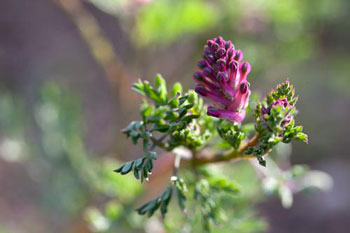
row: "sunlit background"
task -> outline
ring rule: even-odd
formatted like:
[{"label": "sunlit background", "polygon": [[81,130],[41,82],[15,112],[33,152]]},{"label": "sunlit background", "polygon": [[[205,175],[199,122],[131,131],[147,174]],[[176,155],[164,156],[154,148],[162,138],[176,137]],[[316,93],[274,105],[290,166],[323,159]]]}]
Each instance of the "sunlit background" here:
[{"label": "sunlit background", "polygon": [[[350,227],[350,162],[349,158],[350,114],[350,1],[345,0],[145,0],[1,0],[0,5],[0,233],[155,232],[162,232],[156,220],[137,216],[134,212],[135,207],[161,190],[160,184],[154,181],[142,186],[130,176],[120,176],[112,172],[123,161],[139,157],[140,148],[133,146],[120,131],[131,119],[139,119],[138,108],[140,97],[129,88],[138,78],[153,80],[155,73],[161,73],[170,84],[180,80],[186,89],[194,88],[192,77],[206,40],[221,35],[244,52],[244,59],[250,62],[252,69],[249,79],[252,90],[264,95],[278,83],[288,79],[293,83],[299,96],[297,121],[303,125],[310,138],[309,144],[295,143],[291,152],[286,147],[283,153],[290,153],[293,163],[304,163],[315,169],[327,172],[333,179],[333,188],[327,191],[306,192],[297,195],[291,208],[286,210],[274,196],[253,202],[263,220],[235,224],[236,229],[229,232],[251,232],[346,233]],[[256,185],[256,177],[248,172],[245,183]]]}]

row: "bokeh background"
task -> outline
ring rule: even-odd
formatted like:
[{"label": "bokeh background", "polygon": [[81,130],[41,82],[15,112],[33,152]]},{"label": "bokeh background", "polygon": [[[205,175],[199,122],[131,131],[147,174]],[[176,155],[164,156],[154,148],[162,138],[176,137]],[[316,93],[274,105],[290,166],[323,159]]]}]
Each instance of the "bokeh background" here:
[{"label": "bokeh background", "polygon": [[188,89],[194,86],[192,77],[206,40],[221,35],[244,52],[244,59],[251,63],[252,69],[249,79],[253,90],[263,95],[278,83],[288,79],[295,85],[299,97],[297,121],[303,125],[310,138],[309,144],[295,143],[292,152],[292,163],[304,163],[315,169],[324,171],[332,176],[334,183],[331,191],[297,194],[292,208],[285,210],[277,198],[269,198],[255,207],[268,223],[267,232],[330,233],[346,233],[350,228],[350,161],[349,157],[350,115],[350,1],[346,0],[215,0],[17,0],[0,0],[0,233],[88,232],[103,231],[110,223],[106,220],[105,214],[117,223],[112,232],[152,232],[152,222],[143,227],[143,220],[132,214],[135,200],[146,199],[153,195],[149,190],[159,190],[158,183],[151,183],[142,187],[130,177],[120,177],[111,171],[123,161],[138,157],[140,150],[129,142],[120,131],[130,120],[139,118],[137,110],[140,98],[129,87],[139,78],[152,80],[156,73],[161,73],[170,84],[179,81]]}]

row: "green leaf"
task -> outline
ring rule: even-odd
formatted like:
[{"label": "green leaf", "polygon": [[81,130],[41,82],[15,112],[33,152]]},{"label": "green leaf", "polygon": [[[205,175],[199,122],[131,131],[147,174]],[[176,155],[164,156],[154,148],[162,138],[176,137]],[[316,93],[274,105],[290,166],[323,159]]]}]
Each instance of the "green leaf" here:
[{"label": "green leaf", "polygon": [[147,213],[147,211],[151,210],[156,204],[156,200],[153,200],[149,202],[137,209],[137,212],[142,215],[146,213]]},{"label": "green leaf", "polygon": [[131,162],[127,162],[126,165],[125,163],[120,173],[123,175],[129,173],[131,171],[132,167],[134,161],[129,161]]},{"label": "green leaf", "polygon": [[152,131],[167,132],[169,128],[169,125],[165,125],[153,124],[150,130],[152,133]]},{"label": "green leaf", "polygon": [[148,97],[153,100],[156,104],[161,104],[162,101],[161,101],[160,97],[153,88],[148,81],[144,81],[144,89],[147,97]]},{"label": "green leaf", "polygon": [[304,133],[300,133],[302,132],[298,133],[296,137],[295,138],[296,140],[303,141],[307,143],[308,141],[308,135]]},{"label": "green leaf", "polygon": [[200,116],[198,115],[188,115],[184,117],[181,121],[186,122],[184,123],[188,124],[194,119],[196,119]]},{"label": "green leaf", "polygon": [[118,168],[114,170],[114,172],[119,173],[120,173],[124,165],[123,165]]},{"label": "green leaf", "polygon": [[221,190],[230,192],[234,193],[238,193],[239,192],[239,188],[237,184],[232,181],[228,181],[226,178],[220,177],[221,178],[214,177],[216,178],[212,178],[208,179],[210,185],[214,188],[218,189],[219,191]]},{"label": "green leaf", "polygon": [[167,111],[164,120],[170,121],[177,120],[179,117],[179,113],[177,112],[171,111]]},{"label": "green leaf", "polygon": [[132,138],[133,143],[136,144],[137,144],[137,142],[140,137],[141,136],[139,132],[133,131],[131,131],[130,135]]},{"label": "green leaf", "polygon": [[134,175],[136,179],[139,179],[140,178],[139,171],[140,170],[134,169]]},{"label": "green leaf", "polygon": [[139,158],[141,159],[137,159],[135,162],[135,163],[134,167],[139,170],[140,170],[142,166],[145,159],[146,158]]},{"label": "green leaf", "polygon": [[261,157],[263,156],[257,156],[259,164],[264,167],[266,167],[266,161]]},{"label": "green leaf", "polygon": [[146,216],[150,217],[153,216],[154,212],[159,208],[161,203],[161,199],[159,198],[158,197],[155,201],[155,205],[148,211],[148,215]]},{"label": "green leaf", "polygon": [[181,106],[184,102],[185,104],[185,102],[188,98],[190,96],[187,95],[185,96],[183,96],[179,98],[179,106]]},{"label": "green leaf", "polygon": [[182,95],[182,85],[178,82],[176,82],[173,86],[171,94],[173,98],[174,97],[177,96]]},{"label": "green leaf", "polygon": [[143,82],[139,79],[137,83],[135,83],[132,85],[132,89],[142,95],[146,96],[146,94],[144,90],[144,86]]},{"label": "green leaf", "polygon": [[185,193],[187,190],[186,186],[183,180],[177,177],[172,177],[173,182],[177,192],[178,199],[178,203],[181,210],[184,211],[185,209],[185,204],[186,198]]},{"label": "green leaf", "polygon": [[173,122],[172,121],[169,125],[170,127],[169,131],[171,131],[171,132],[177,129],[181,126],[181,123]]},{"label": "green leaf", "polygon": [[194,105],[195,104],[187,104],[189,105],[185,105],[179,109],[178,108],[179,118],[181,118],[186,114],[188,110],[192,108]]},{"label": "green leaf", "polygon": [[169,187],[162,195],[161,213],[161,214],[164,219],[167,212],[167,208],[169,203],[171,199],[172,193],[172,187]]},{"label": "green leaf", "polygon": [[137,209],[135,210],[139,213],[137,214],[143,215],[147,213],[147,216],[150,217],[154,214],[155,211],[161,207],[161,213],[163,218],[164,218],[166,213],[167,213],[167,208],[169,203],[171,199],[172,191],[172,186],[169,186],[162,194],[149,202],[143,205]]},{"label": "green leaf", "polygon": [[153,108],[151,107],[153,106],[148,105],[141,109],[141,113],[144,118],[145,118],[149,117],[152,113]]},{"label": "green leaf", "polygon": [[147,154],[148,157],[154,160],[158,159],[157,158],[157,153],[153,151],[149,151]]},{"label": "green leaf", "polygon": [[147,176],[146,177],[149,175],[147,173],[151,172],[153,168],[153,164],[152,159],[148,159],[146,162],[144,169],[144,171],[146,171]]},{"label": "green leaf", "polygon": [[161,99],[162,104],[166,104],[167,102],[167,93],[166,82],[163,77],[159,74],[157,74],[155,78],[155,84],[157,88],[157,91],[159,95],[160,101]]}]

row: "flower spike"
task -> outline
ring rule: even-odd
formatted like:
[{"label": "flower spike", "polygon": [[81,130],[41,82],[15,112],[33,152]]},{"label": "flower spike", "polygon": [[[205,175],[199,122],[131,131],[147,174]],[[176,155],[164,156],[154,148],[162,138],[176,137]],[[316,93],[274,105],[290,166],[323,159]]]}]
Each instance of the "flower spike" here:
[{"label": "flower spike", "polygon": [[204,47],[203,60],[199,61],[198,66],[200,70],[194,74],[194,79],[197,84],[195,91],[200,95],[207,98],[212,102],[213,106],[209,106],[207,110],[207,114],[214,117],[225,119],[229,121],[242,122],[245,116],[245,109],[248,104],[249,98],[251,92],[249,88],[250,85],[247,81],[247,77],[251,69],[249,62],[241,62],[243,58],[243,53],[239,50],[235,50],[235,48],[231,41],[225,41],[221,36],[207,41],[207,43]]}]

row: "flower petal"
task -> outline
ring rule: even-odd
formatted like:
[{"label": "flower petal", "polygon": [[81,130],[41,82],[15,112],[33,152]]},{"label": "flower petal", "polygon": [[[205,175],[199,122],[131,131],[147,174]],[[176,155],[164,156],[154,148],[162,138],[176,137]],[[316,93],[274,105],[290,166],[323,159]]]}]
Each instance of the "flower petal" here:
[{"label": "flower petal", "polygon": [[211,106],[209,106],[207,110],[207,114],[210,116],[216,117],[219,118],[223,118],[230,121],[241,122],[242,122],[245,117],[245,110],[240,111],[242,112],[237,112],[228,110],[218,109]]}]

